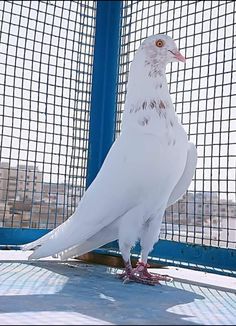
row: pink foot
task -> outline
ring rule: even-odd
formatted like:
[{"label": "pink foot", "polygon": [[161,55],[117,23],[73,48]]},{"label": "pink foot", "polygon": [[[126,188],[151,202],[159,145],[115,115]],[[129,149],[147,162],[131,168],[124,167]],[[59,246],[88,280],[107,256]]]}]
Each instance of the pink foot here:
[{"label": "pink foot", "polygon": [[129,278],[132,272],[132,266],[130,262],[126,262],[125,264],[125,268],[124,272],[118,275],[119,278],[123,280],[123,282],[126,282]]},{"label": "pink foot", "polygon": [[171,281],[172,279],[167,275],[163,275],[151,273],[149,273],[147,269],[150,266],[147,264],[145,264],[141,262],[137,262],[137,267],[133,269],[129,275],[127,275],[126,282],[131,281],[135,281],[135,282],[149,285],[153,285],[160,284],[160,281]]}]

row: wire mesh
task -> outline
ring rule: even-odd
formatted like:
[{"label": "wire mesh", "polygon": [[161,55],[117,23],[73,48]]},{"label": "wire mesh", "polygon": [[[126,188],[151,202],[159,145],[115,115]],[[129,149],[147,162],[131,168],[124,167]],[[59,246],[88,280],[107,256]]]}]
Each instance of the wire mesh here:
[{"label": "wire mesh", "polygon": [[96,1],[0,1],[0,28],[1,32],[0,61],[0,216],[0,226],[11,227],[53,228],[62,222],[72,213],[85,189],[86,170],[87,162],[91,83],[95,28]]},{"label": "wire mesh", "polygon": [[187,61],[185,65],[173,63],[169,66],[167,72],[167,79],[174,106],[190,140],[195,143],[198,151],[198,162],[196,172],[189,189],[181,200],[166,210],[163,222],[161,237],[172,240],[216,246],[236,248],[236,122],[236,86],[235,71],[236,67],[235,38],[235,22],[236,14],[234,1],[124,1],[121,37],[121,51],[117,103],[118,108],[116,128],[117,136],[119,133],[125,99],[129,67],[136,50],[144,39],[153,34],[164,33],[174,38],[182,54],[186,53]]},{"label": "wire mesh", "polygon": [[[0,67],[0,227],[20,227],[53,228],[65,220],[74,210],[85,189],[88,148],[90,106],[96,15],[96,1],[0,1],[0,28],[1,32]],[[192,141],[196,144],[198,151],[198,163],[195,175],[189,189],[181,200],[165,211],[161,238],[179,241],[225,247],[236,248],[236,153],[236,121],[235,38],[235,1],[123,1],[119,78],[117,96],[117,108],[116,137],[119,133],[125,99],[129,67],[135,52],[143,39],[152,34],[166,33],[176,40],[181,51],[186,53],[187,61],[185,65],[173,63],[168,67],[167,78],[174,105],[182,123]]]}]

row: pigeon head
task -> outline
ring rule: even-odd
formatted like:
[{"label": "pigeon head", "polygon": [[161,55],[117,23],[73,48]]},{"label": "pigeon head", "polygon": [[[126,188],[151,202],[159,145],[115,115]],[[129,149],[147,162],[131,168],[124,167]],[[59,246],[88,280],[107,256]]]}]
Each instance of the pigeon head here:
[{"label": "pigeon head", "polygon": [[146,64],[152,64],[156,65],[161,64],[165,65],[169,63],[170,62],[180,61],[184,62],[186,61],[184,57],[178,50],[174,40],[170,37],[168,35],[162,34],[158,34],[149,37],[142,43],[140,48],[143,53],[144,51],[146,62]]},{"label": "pigeon head", "polygon": [[133,99],[138,97],[143,98],[156,98],[158,89],[160,89],[168,95],[168,87],[166,77],[166,67],[168,63],[181,61],[185,63],[185,58],[178,50],[175,41],[167,35],[163,34],[156,34],[145,39],[141,44],[136,52],[130,67],[126,101],[129,108],[132,102],[133,105]]}]

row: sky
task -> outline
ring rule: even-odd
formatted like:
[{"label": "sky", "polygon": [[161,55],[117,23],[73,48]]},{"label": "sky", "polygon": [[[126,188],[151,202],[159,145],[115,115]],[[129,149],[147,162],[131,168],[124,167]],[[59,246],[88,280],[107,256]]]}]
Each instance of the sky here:
[{"label": "sky", "polygon": [[[92,1],[88,6],[74,1],[31,1],[16,1],[11,2],[1,1],[0,6],[1,37],[0,42],[0,144],[2,144],[2,161],[9,160],[12,165],[28,161],[30,165],[36,164],[44,174],[44,181],[81,183],[85,175],[89,130],[89,106],[92,77],[93,49],[95,26],[95,8]],[[183,2],[179,1],[160,2],[152,1],[125,2],[124,13],[122,43],[120,66],[125,74],[120,76],[118,114],[123,110],[129,66],[136,49],[147,36],[158,33],[166,33],[175,39],[181,52],[187,57],[186,65],[174,63],[167,67],[167,77],[173,102],[182,123],[191,140],[196,144],[199,158],[195,177],[189,189],[197,191],[219,191],[223,199],[229,191],[229,198],[235,201],[236,185],[236,120],[235,35],[235,3],[220,1]]]}]

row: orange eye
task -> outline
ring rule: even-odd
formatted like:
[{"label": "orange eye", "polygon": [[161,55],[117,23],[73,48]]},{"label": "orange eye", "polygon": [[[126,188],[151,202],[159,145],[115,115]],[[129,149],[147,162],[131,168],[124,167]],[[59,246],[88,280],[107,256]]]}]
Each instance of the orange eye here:
[{"label": "orange eye", "polygon": [[155,43],[157,47],[163,47],[164,43],[161,39],[160,39],[155,42]]}]

